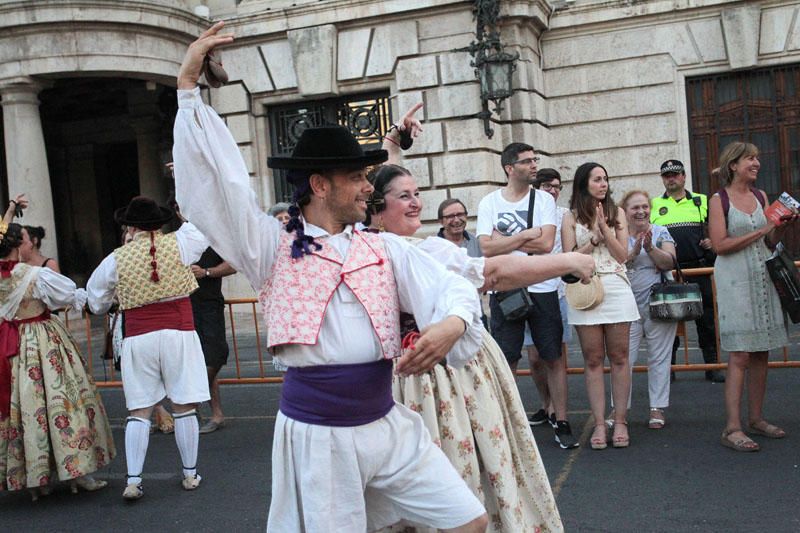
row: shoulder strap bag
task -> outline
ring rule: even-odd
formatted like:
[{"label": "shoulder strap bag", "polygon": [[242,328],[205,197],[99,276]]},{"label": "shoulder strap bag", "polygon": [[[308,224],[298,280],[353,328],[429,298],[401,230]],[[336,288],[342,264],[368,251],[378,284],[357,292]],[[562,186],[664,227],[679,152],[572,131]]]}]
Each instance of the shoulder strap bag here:
[{"label": "shoulder strap bag", "polygon": [[[496,300],[505,320],[510,321],[515,321],[523,319],[528,316],[532,303],[527,287],[523,287],[509,291],[498,291],[495,295]],[[535,189],[531,189],[529,195],[529,199],[527,215],[527,229],[531,228],[535,201]]]}]

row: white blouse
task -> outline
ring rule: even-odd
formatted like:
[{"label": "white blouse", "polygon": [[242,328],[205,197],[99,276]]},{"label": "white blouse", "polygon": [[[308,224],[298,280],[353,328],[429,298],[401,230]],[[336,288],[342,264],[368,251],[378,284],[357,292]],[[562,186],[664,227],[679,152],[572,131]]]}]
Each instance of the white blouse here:
[{"label": "white blouse", "polygon": [[34,283],[32,295],[36,299],[42,301],[51,311],[69,307],[79,311],[83,308],[87,300],[86,290],[78,288],[72,280],[65,276],[45,267],[30,267],[26,276],[21,282],[0,305],[0,318],[11,321],[15,316],[30,283]]},{"label": "white blouse", "polygon": [[[283,225],[260,209],[250,185],[250,177],[238,147],[224,123],[212,108],[201,102],[199,87],[189,91],[178,91],[179,109],[175,122],[173,156],[175,164],[176,198],[183,214],[207,236],[213,248],[237,270],[245,275],[254,289],[260,292],[271,271],[274,261],[291,259],[276,256]],[[458,316],[468,324],[467,330],[448,355],[448,363],[459,366],[472,359],[480,346],[482,331],[479,301],[475,290],[465,279],[447,272],[437,261],[401,238],[390,234],[382,234],[386,252],[392,264],[401,310],[413,314],[421,329],[450,315]],[[327,364],[353,364],[378,360],[382,355],[379,342],[366,311],[346,285],[340,284],[326,310],[317,344],[309,346],[295,344],[275,348],[278,362],[288,366],[303,366]],[[342,233],[331,235],[321,228],[305,222],[305,233],[319,240],[324,239],[345,258],[351,241],[353,227],[348,225]]]}]

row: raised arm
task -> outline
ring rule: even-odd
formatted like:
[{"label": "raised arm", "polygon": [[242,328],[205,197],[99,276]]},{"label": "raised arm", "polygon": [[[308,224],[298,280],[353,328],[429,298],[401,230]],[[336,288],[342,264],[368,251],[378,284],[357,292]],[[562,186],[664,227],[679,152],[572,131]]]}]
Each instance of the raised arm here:
[{"label": "raised arm", "polygon": [[178,78],[179,94],[179,109],[175,120],[173,153],[177,201],[181,207],[182,214],[206,236],[214,249],[247,277],[253,287],[260,290],[271,268],[282,226],[278,221],[262,212],[250,187],[250,176],[237,145],[224,123],[214,110],[202,102],[197,84],[204,55],[216,45],[231,42],[232,37],[217,34],[223,23],[217,23],[189,47]]},{"label": "raised arm", "polygon": [[409,131],[413,140],[423,132],[421,122],[415,117],[415,113],[424,106],[421,102],[415,104],[393,125],[389,132],[385,135],[382,148],[388,152],[389,156],[387,164],[401,164],[403,158],[400,143],[400,135],[402,131]]}]

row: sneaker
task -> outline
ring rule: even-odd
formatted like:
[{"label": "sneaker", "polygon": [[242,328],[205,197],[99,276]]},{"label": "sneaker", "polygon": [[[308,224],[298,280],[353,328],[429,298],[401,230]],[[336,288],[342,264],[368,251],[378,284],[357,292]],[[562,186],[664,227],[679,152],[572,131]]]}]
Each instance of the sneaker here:
[{"label": "sneaker", "polygon": [[189,475],[185,476],[182,482],[183,488],[188,491],[194,490],[199,487],[200,482],[202,478],[196,474],[194,475]]},{"label": "sneaker", "polygon": [[548,421],[552,428],[555,429],[557,428],[557,422],[555,413],[551,413],[548,417]]},{"label": "sneaker", "polygon": [[123,497],[124,499],[132,501],[140,499],[143,495],[143,489],[141,485],[136,483],[132,483],[127,485],[123,493]]},{"label": "sneaker", "polygon": [[555,441],[559,444],[562,449],[568,449],[575,448],[580,445],[573,435],[569,423],[565,420],[560,421],[557,421],[555,431]]},{"label": "sneaker", "polygon": [[543,424],[548,421],[548,417],[544,409],[539,409],[538,411],[528,417],[529,424],[532,426],[538,426]]}]

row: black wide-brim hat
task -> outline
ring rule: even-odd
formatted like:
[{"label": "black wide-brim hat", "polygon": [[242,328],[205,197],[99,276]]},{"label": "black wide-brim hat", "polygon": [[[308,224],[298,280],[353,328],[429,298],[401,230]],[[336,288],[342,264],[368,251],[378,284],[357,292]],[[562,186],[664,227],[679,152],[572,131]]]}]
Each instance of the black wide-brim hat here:
[{"label": "black wide-brim hat", "polygon": [[175,212],[170,209],[160,206],[152,199],[144,196],[138,196],[133,198],[127,206],[116,210],[114,213],[114,219],[119,224],[151,231],[159,229],[165,224],[172,220]]},{"label": "black wide-brim hat", "polygon": [[303,131],[299,140],[293,151],[291,156],[268,157],[267,166],[276,169],[299,170],[325,170],[343,168],[361,168],[385,162],[388,158],[388,152],[382,149],[365,151],[348,129],[342,126],[334,125],[312,127]]}]

